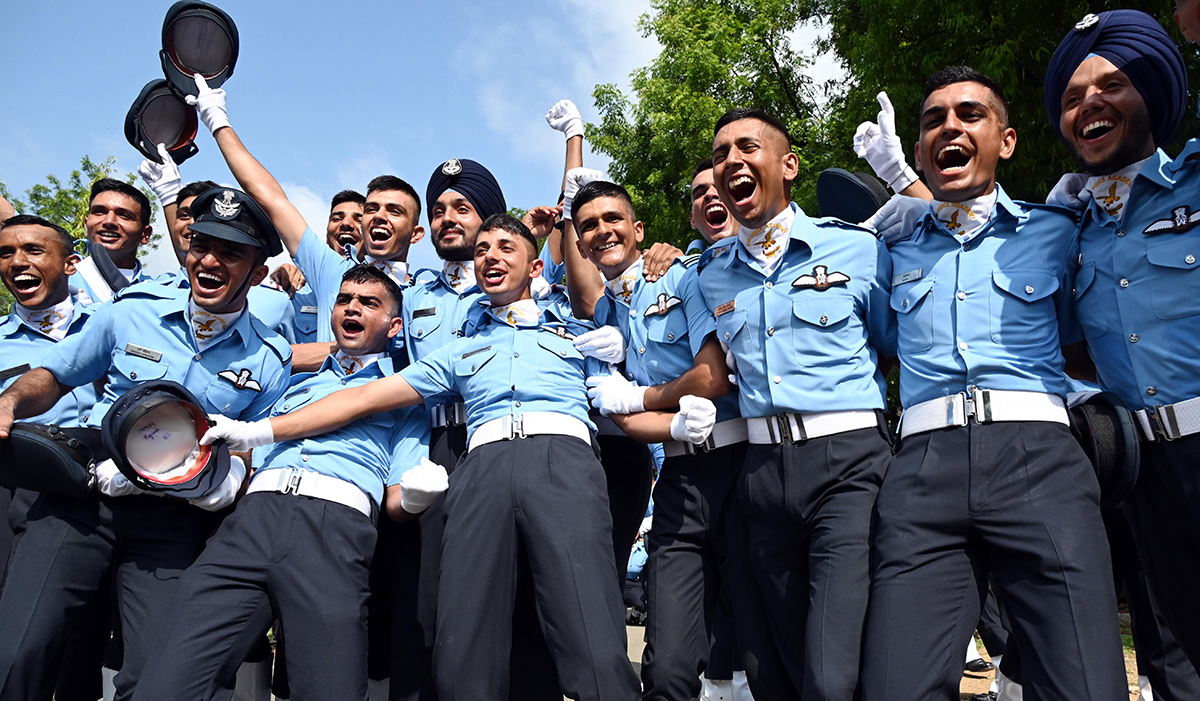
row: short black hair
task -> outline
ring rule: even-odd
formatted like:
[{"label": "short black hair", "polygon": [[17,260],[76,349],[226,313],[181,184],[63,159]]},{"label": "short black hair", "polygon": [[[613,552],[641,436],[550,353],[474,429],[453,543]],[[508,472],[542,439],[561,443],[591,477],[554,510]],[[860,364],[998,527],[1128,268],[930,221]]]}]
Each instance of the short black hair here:
[{"label": "short black hair", "polygon": [[341,283],[351,282],[358,284],[378,283],[382,285],[394,304],[395,316],[399,316],[402,303],[402,290],[391,277],[375,266],[368,264],[359,264],[352,267],[344,273],[341,279]]},{"label": "short black hair", "polygon": [[1009,123],[1009,108],[1003,89],[997,82],[969,66],[947,66],[930,75],[924,83],[924,94],[920,110],[924,111],[924,102],[935,91],[949,85],[964,82],[972,82],[980,84],[991,91],[996,101],[994,107],[997,108],[1002,126],[1007,127]]},{"label": "short black hair", "polygon": [[361,206],[365,205],[365,197],[356,191],[347,189],[339,192],[333,196],[331,203],[331,211],[340,205],[349,202],[357,203]]},{"label": "short black hair", "polygon": [[151,206],[148,197],[134,186],[122,181],[111,178],[103,178],[92,183],[89,201],[89,207],[96,197],[105,192],[114,191],[127,196],[134,200],[138,204],[140,211],[139,216],[140,226],[143,228],[150,224]]},{"label": "short black hair", "polygon": [[418,218],[421,211],[421,199],[414,188],[406,181],[398,177],[391,175],[382,175],[376,177],[369,182],[367,188],[367,196],[376,191],[401,191],[407,194],[415,201],[416,207],[416,215]]},{"label": "short black hair", "polygon": [[691,178],[693,180],[700,174],[705,171],[712,170],[714,166],[713,158],[707,157],[697,163],[693,171]]},{"label": "short black hair", "polygon": [[210,189],[219,187],[218,183],[210,180],[203,180],[190,183],[181,188],[177,196],[176,202],[178,203],[189,198],[193,198]]},{"label": "short black hair", "polygon": [[572,211],[577,212],[585,205],[600,197],[613,197],[623,200],[628,207],[632,218],[636,221],[636,214],[630,196],[624,187],[614,182],[602,180],[595,180],[581,187],[572,200]]},{"label": "short black hair", "polygon": [[538,243],[530,230],[521,220],[506,212],[502,212],[491,215],[483,221],[479,229],[479,233],[500,229],[526,240],[532,248],[533,257],[537,259],[538,249]]},{"label": "short black hair", "polygon": [[719,118],[714,128],[714,137],[728,124],[745,119],[755,119],[768,125],[783,136],[790,147],[794,142],[786,126],[779,119],[760,109],[756,108],[739,107],[730,109]]},{"label": "short black hair", "polygon": [[0,232],[11,226],[29,225],[45,227],[54,231],[64,250],[65,257],[74,254],[75,241],[65,228],[39,216],[23,214],[18,214],[0,222]]}]

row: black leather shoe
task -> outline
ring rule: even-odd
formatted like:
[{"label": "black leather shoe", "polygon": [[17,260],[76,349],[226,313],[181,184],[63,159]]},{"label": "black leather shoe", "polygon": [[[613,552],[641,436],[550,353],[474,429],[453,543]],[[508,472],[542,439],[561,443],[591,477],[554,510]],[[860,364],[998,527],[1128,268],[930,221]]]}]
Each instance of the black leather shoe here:
[{"label": "black leather shoe", "polygon": [[981,658],[977,658],[970,661],[965,664],[965,670],[974,673],[984,673],[994,669],[994,665],[988,660]]}]

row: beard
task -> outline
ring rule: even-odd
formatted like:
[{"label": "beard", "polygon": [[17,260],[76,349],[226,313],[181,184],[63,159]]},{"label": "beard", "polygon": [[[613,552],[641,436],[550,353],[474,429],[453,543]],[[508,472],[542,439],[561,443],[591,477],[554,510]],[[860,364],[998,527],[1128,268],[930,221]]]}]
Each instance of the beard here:
[{"label": "beard", "polygon": [[435,251],[439,258],[445,261],[463,262],[473,260],[474,256],[473,245],[473,241],[469,241],[469,237],[464,233],[459,242],[452,244],[447,244],[439,237],[433,238],[433,244]]}]

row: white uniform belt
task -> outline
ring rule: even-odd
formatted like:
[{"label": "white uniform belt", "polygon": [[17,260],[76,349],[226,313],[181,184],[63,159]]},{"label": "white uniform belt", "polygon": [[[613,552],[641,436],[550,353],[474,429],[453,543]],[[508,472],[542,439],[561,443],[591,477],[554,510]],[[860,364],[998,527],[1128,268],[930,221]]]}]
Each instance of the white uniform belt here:
[{"label": "white uniform belt", "polygon": [[592,439],[591,429],[586,423],[572,416],[554,412],[527,412],[517,415],[508,415],[485,422],[472,433],[468,446],[468,452],[488,443],[536,435],[552,434],[576,437],[590,444]]},{"label": "white uniform belt", "polygon": [[663,443],[664,457],[675,457],[703,452],[707,452],[730,445],[747,441],[749,437],[746,419],[741,418],[728,420],[715,424],[709,438],[700,444],[694,444],[682,441],[672,441]]},{"label": "white uniform belt", "polygon": [[1200,433],[1200,396],[1169,405],[1159,405],[1133,412],[1144,437],[1151,442],[1159,440],[1172,441],[1185,436]]},{"label": "white uniform belt", "polygon": [[247,493],[262,492],[275,492],[316,498],[344,505],[363,513],[368,519],[372,519],[372,498],[352,483],[341,479],[300,468],[258,470],[251,480]]},{"label": "white uniform belt", "polygon": [[1025,391],[985,390],[973,388],[969,391],[922,402],[905,410],[901,416],[900,433],[902,438],[915,434],[955,426],[966,426],[972,416],[980,424],[997,422],[1042,421],[1069,424],[1065,403],[1061,396],[1045,393]]},{"label": "white uniform belt", "polygon": [[854,410],[803,414],[787,413],[767,417],[747,418],[748,437],[751,444],[779,444],[787,441],[796,442],[835,434],[843,432],[877,426],[879,422],[875,410]]},{"label": "white uniform belt", "polygon": [[451,425],[461,425],[466,423],[466,411],[464,402],[453,402],[451,403],[434,406],[430,411],[430,424],[432,428],[439,428]]}]

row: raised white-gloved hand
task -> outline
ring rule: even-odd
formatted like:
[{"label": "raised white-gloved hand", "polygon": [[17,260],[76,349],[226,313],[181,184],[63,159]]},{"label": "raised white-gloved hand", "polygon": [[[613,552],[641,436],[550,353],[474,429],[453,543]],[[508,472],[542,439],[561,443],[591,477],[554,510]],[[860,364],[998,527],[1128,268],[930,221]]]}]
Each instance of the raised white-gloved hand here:
[{"label": "raised white-gloved hand", "polygon": [[231,454],[229,471],[225,479],[206,495],[186,499],[190,504],[207,511],[217,511],[232,504],[246,476],[246,468],[242,458]]},{"label": "raised white-gloved hand", "polygon": [[604,172],[594,169],[580,167],[568,170],[566,174],[562,218],[567,220],[572,218],[572,205],[574,196],[583,185],[598,180],[608,180],[607,176]]},{"label": "raised white-gloved hand", "polygon": [[584,123],[577,107],[571,100],[563,99],[553,105],[546,115],[546,120],[552,128],[563,133],[566,139],[584,135]]},{"label": "raised white-gloved hand", "polygon": [[186,100],[187,104],[194,106],[198,113],[200,121],[214,134],[219,128],[231,126],[227,115],[226,98],[226,92],[222,89],[211,89],[203,77],[197,73],[194,77],[199,92],[198,96],[187,95]]},{"label": "raised white-gloved hand", "polygon": [[162,208],[175,203],[182,184],[180,171],[164,145],[160,143],[157,147],[158,153],[163,162],[159,164],[150,159],[144,159],[138,169],[138,173],[155,195]]},{"label": "raised white-gloved hand", "polygon": [[609,375],[598,375],[587,378],[588,396],[594,406],[605,416],[612,414],[624,415],[644,412],[644,396],[646,388],[631,383],[615,370]]},{"label": "raised white-gloved hand", "polygon": [[596,358],[611,365],[625,360],[626,348],[625,340],[618,327],[613,326],[603,326],[597,329],[578,335],[574,341],[575,348],[583,354]]},{"label": "raised white-gloved hand", "polygon": [[918,198],[899,195],[895,195],[861,225],[876,230],[876,237],[889,246],[911,235],[922,216],[931,209],[929,203]]},{"label": "raised white-gloved hand", "polygon": [[401,488],[401,507],[408,513],[419,514],[428,509],[437,496],[448,490],[448,473],[443,466],[423,457],[419,463],[402,475],[399,484]]},{"label": "raised white-gloved hand", "polygon": [[96,465],[94,469],[96,489],[103,494],[112,497],[117,497],[135,494],[150,493],[134,484],[121,473],[112,459],[106,459]]},{"label": "raised white-gloved hand", "polygon": [[731,384],[738,386],[736,358],[729,345],[724,340],[719,340],[720,347],[724,352],[726,365],[730,372],[727,377]]},{"label": "raised white-gloved hand", "polygon": [[1084,191],[1091,176],[1085,173],[1065,173],[1049,193],[1046,200],[1047,204],[1063,206],[1079,211],[1085,208],[1090,197],[1090,191]]},{"label": "raised white-gloved hand", "polygon": [[686,442],[693,444],[699,444],[707,440],[713,429],[716,419],[716,411],[714,403],[708,399],[691,395],[684,395],[679,402],[679,412],[672,417],[670,428],[670,434],[674,440]]},{"label": "raised white-gloved hand", "polygon": [[877,175],[882,179],[896,192],[903,190],[918,180],[915,171],[907,164],[904,147],[896,133],[894,108],[885,92],[881,92],[876,96],[881,108],[877,118],[879,123],[867,121],[859,125],[853,140],[853,149],[858,156],[865,159]]},{"label": "raised white-gloved hand", "polygon": [[210,420],[214,421],[215,425],[209,428],[200,441],[200,445],[210,445],[219,439],[223,439],[230,450],[242,452],[261,446],[269,444],[275,441],[269,418],[251,422],[245,422],[220,415],[209,415]]}]

